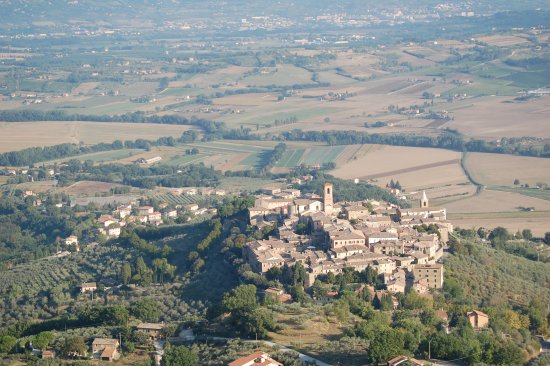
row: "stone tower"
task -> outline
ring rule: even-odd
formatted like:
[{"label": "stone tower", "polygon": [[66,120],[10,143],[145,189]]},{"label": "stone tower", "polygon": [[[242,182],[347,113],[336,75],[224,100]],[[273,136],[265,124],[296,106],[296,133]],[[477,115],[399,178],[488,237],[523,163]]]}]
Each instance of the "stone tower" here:
[{"label": "stone tower", "polygon": [[323,197],[323,202],[324,212],[329,215],[332,214],[333,210],[333,184],[331,183],[325,182],[324,186]]},{"label": "stone tower", "polygon": [[428,208],[429,206],[429,201],[425,192],[424,190],[421,198],[420,201],[420,207],[423,208]]}]

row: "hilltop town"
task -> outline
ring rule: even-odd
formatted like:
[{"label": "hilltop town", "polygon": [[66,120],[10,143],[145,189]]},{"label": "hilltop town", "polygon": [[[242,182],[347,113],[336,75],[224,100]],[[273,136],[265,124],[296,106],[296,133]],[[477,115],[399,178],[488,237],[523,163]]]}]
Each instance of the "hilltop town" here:
[{"label": "hilltop town", "polygon": [[273,269],[300,263],[307,269],[306,286],[312,286],[317,276],[342,273],[345,267],[361,271],[370,266],[382,275],[387,289],[392,294],[403,293],[412,288],[421,294],[426,294],[431,289],[440,289],[443,285],[443,265],[438,262],[444,254],[444,248],[453,230],[453,224],[447,221],[445,208],[430,207],[426,192],[422,195],[419,208],[401,208],[387,202],[371,200],[356,202],[333,202],[333,184],[325,183],[322,198],[314,194],[302,195],[298,189],[266,189],[262,195],[256,196],[255,206],[249,209],[250,223],[259,227],[277,224],[276,235],[265,240],[257,240],[247,243],[243,250],[243,255],[255,272],[263,274]]}]

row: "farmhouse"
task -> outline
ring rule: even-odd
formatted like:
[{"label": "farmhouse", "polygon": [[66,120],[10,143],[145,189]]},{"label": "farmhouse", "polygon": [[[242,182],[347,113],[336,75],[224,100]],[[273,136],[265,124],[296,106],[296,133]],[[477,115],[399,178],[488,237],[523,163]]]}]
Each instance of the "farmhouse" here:
[{"label": "farmhouse", "polygon": [[112,361],[118,359],[120,355],[118,351],[119,343],[118,339],[100,338],[95,338],[92,344],[92,351],[94,358],[103,361]]},{"label": "farmhouse", "polygon": [[164,337],[164,324],[162,323],[141,323],[143,324],[139,324],[136,328],[137,330],[145,333],[149,336],[150,340],[156,340],[160,339]]},{"label": "farmhouse", "polygon": [[81,293],[92,292],[97,290],[97,286],[96,282],[90,282],[88,283],[82,283],[80,287],[80,291]]},{"label": "farmhouse", "polygon": [[79,243],[78,241],[78,237],[74,235],[71,235],[63,240],[64,244],[67,246],[74,246],[74,247],[77,252],[80,251]]}]

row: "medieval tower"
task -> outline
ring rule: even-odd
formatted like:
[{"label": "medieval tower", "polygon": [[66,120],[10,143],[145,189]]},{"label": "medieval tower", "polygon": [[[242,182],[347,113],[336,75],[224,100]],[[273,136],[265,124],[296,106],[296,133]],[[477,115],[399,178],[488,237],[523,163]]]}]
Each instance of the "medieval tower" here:
[{"label": "medieval tower", "polygon": [[421,198],[420,201],[420,207],[423,208],[428,208],[429,206],[429,201],[425,192],[424,190]]},{"label": "medieval tower", "polygon": [[332,214],[333,208],[333,184],[331,183],[325,182],[324,185],[323,198],[323,202],[324,212],[329,215]]}]

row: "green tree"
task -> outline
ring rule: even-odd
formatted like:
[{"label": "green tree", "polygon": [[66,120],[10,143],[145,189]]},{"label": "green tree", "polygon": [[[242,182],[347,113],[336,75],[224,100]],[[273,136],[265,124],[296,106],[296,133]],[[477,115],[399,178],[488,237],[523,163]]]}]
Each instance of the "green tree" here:
[{"label": "green tree", "polygon": [[124,285],[126,285],[129,283],[132,276],[132,271],[131,267],[129,263],[124,263],[121,269],[121,279]]},{"label": "green tree", "polygon": [[256,286],[252,285],[241,285],[236,288],[225,294],[222,301],[222,307],[225,311],[229,312],[240,311],[251,311],[255,309],[258,305],[256,295],[257,290]]},{"label": "green tree", "polygon": [[83,336],[74,336],[72,337],[67,337],[62,344],[61,349],[61,354],[66,357],[72,357],[70,358],[85,356],[87,352],[87,347],[84,340]]},{"label": "green tree", "polygon": [[15,346],[17,342],[17,338],[14,337],[9,335],[4,336],[0,337],[0,352],[3,353],[9,353],[12,351]]},{"label": "green tree", "polygon": [[159,319],[161,314],[159,309],[159,305],[157,301],[151,298],[141,298],[133,303],[130,308],[130,313],[135,317],[143,321],[152,322],[157,322]]},{"label": "green tree", "polygon": [[550,232],[546,232],[544,236],[544,240],[543,238],[544,243],[549,244],[550,246]]},{"label": "green tree", "polygon": [[404,346],[404,340],[403,333],[397,330],[391,329],[384,329],[377,334],[377,336],[372,339],[369,345],[368,352],[369,361],[374,364],[379,364],[387,361],[394,357],[405,353]]},{"label": "green tree", "polygon": [[162,366],[199,366],[199,359],[198,355],[189,348],[185,346],[177,346],[175,347],[169,347],[165,350],[165,354],[161,362]]},{"label": "green tree", "polygon": [[531,240],[533,236],[532,231],[529,229],[526,229],[522,230],[522,237],[526,240]]},{"label": "green tree", "polygon": [[316,279],[312,287],[312,292],[314,296],[318,299],[323,297],[327,294],[328,290],[327,289],[322,283],[322,282],[317,279]]},{"label": "green tree", "polygon": [[55,334],[52,332],[48,331],[44,331],[35,336],[33,340],[33,346],[37,348],[42,350],[47,348],[55,339]]}]

